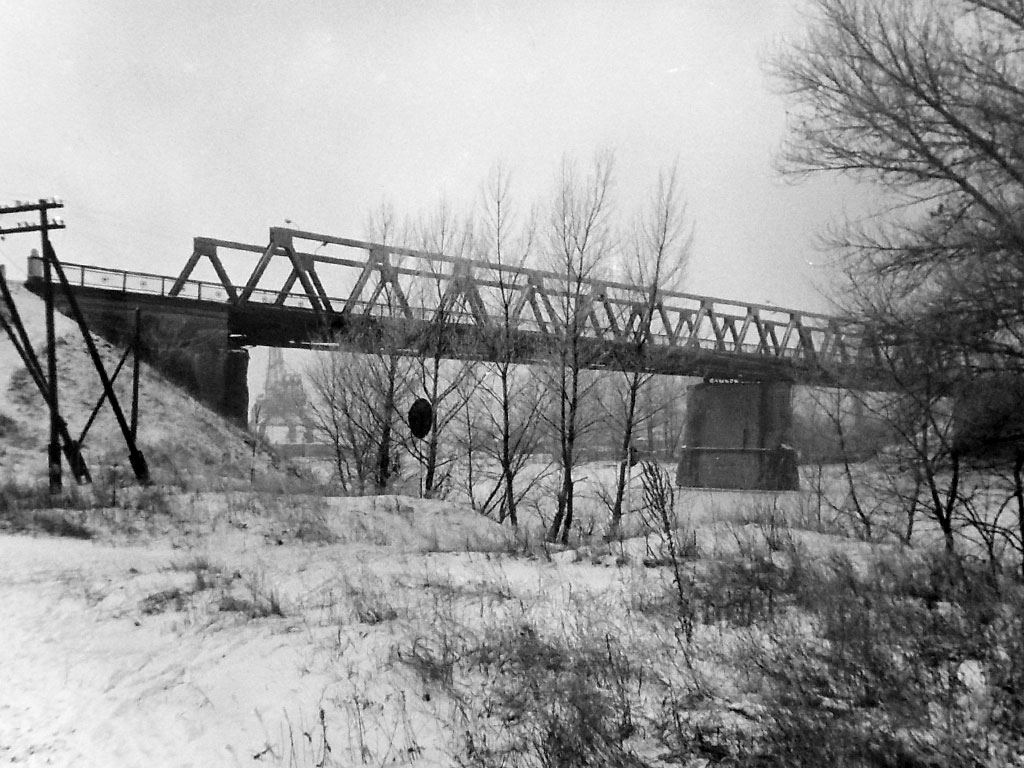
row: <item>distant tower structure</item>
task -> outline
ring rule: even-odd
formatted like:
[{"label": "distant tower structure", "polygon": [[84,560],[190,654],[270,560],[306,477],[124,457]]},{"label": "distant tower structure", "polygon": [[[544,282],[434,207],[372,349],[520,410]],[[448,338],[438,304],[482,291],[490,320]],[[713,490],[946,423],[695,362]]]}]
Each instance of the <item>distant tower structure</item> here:
[{"label": "distant tower structure", "polygon": [[313,439],[312,423],[308,415],[309,402],[303,387],[301,374],[290,372],[285,365],[282,349],[271,347],[263,395],[258,398],[253,410],[253,421],[260,437],[271,443],[280,444],[310,443]]}]

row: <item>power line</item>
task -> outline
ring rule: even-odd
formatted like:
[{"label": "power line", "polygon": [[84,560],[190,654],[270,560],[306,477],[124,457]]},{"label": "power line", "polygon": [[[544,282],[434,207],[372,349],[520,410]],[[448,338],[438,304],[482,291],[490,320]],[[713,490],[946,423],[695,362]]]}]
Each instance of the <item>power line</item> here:
[{"label": "power line", "polygon": [[159,226],[150,220],[132,216],[122,211],[114,211],[81,204],[76,202],[76,217],[84,218],[105,226],[116,225],[118,229],[126,229],[146,235],[163,237],[172,236],[180,236],[180,231],[171,227]]},{"label": "power line", "polygon": [[0,249],[0,255],[10,264],[16,269],[19,269],[19,265],[15,261],[15,260],[8,255],[1,247]]}]

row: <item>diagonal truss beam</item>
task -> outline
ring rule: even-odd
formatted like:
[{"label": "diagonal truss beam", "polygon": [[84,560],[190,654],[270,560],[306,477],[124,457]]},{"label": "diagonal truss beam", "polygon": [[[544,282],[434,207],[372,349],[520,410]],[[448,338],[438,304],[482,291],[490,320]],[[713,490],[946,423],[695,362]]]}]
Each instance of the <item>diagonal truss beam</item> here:
[{"label": "diagonal truss beam", "polygon": [[193,251],[183,270],[177,277],[168,294],[173,297],[179,295],[186,284],[195,268],[204,257],[211,263],[231,302],[235,303],[238,299],[238,294],[227,273],[218,255],[218,245],[236,249],[254,250],[256,246],[249,246],[244,244],[227,241],[221,241],[209,238],[198,237],[194,239]]}]

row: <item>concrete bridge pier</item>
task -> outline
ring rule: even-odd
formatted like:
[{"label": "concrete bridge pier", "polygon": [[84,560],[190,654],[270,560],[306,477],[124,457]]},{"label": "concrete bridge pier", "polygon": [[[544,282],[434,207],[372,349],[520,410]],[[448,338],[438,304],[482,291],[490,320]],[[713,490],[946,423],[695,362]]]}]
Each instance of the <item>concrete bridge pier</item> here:
[{"label": "concrete bridge pier", "polygon": [[789,382],[727,383],[705,382],[692,388],[688,397],[684,441],[677,473],[678,486],[751,490],[796,490],[799,486],[795,451],[791,446],[792,409],[792,386]]}]

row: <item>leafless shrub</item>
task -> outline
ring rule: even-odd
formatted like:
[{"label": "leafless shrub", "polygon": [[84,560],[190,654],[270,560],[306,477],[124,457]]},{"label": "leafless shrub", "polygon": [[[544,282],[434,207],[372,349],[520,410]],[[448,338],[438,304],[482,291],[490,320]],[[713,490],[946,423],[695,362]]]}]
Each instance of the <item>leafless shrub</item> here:
[{"label": "leafless shrub", "polygon": [[190,605],[195,595],[208,590],[228,590],[231,579],[226,576],[221,567],[214,565],[205,555],[198,555],[189,559],[171,564],[170,570],[177,573],[191,573],[195,579],[191,586],[175,586],[148,595],[139,602],[140,612],[145,615],[152,615],[170,611],[183,611]]},{"label": "leafless shrub", "polygon": [[[318,709],[318,721],[315,726],[307,727],[301,721],[296,727],[287,713],[285,719],[287,732],[280,747],[288,754],[287,768],[324,768],[337,764],[333,755],[334,750],[328,738],[327,716],[324,708],[321,705]],[[260,760],[267,755],[278,757],[272,745],[268,743],[263,750],[252,755],[253,760]]]},{"label": "leafless shrub", "polygon": [[248,594],[238,594],[234,591],[225,593],[217,603],[218,609],[222,612],[236,612],[244,615],[251,619],[278,617],[283,619],[286,615],[280,594],[276,588],[267,585],[265,577],[262,573],[254,573],[243,579],[243,583]]},{"label": "leafless shrub", "polygon": [[18,422],[5,414],[0,413],[0,437],[9,442],[18,438],[21,434],[21,430]]},{"label": "leafless shrub", "polygon": [[[1013,607],[1021,597],[1001,596],[995,586],[981,588],[985,575],[951,571],[948,558],[940,556],[912,566],[898,560],[877,562],[863,576],[843,557],[835,557],[828,563],[783,574],[773,571],[767,584],[749,581],[763,592],[766,587],[811,617],[813,631],[800,630],[798,624],[778,623],[780,599],[774,612],[760,614],[763,630],[752,640],[741,662],[762,678],[766,699],[762,734],[750,759],[760,765],[996,765],[988,755],[1011,754],[1021,746],[1020,715],[1007,715],[1022,700],[1018,685],[1021,619]],[[1008,675],[1010,679],[997,688],[995,681]]]},{"label": "leafless shrub", "polygon": [[461,660],[465,650],[460,642],[449,632],[441,632],[431,639],[424,636],[414,638],[407,648],[396,650],[394,657],[416,672],[426,684],[450,690],[454,687],[456,664]]},{"label": "leafless shrub", "polygon": [[482,673],[485,682],[481,695],[482,723],[465,733],[462,765],[488,767],[492,766],[647,765],[628,743],[638,730],[634,718],[636,702],[643,684],[643,675],[611,635],[571,644],[542,636],[529,622],[490,631],[468,654],[468,667]]},{"label": "leafless shrub", "polygon": [[51,496],[47,488],[40,485],[8,483],[0,485],[0,530],[15,533],[40,533],[57,536],[82,539],[92,539],[96,532],[85,525],[74,512],[93,508],[96,503],[92,497],[72,489],[66,494]]},{"label": "leafless shrub", "polygon": [[27,368],[19,367],[12,372],[9,379],[8,391],[14,403],[25,407],[35,407],[43,404],[43,400]]},{"label": "leafless shrub", "polygon": [[[745,508],[736,520],[742,525],[752,525],[759,534],[764,545],[772,552],[791,551],[795,545],[790,525],[785,511],[779,508],[777,497]],[[737,536],[737,542],[742,549],[749,548],[751,543]]]},{"label": "leafless shrub", "polygon": [[331,527],[324,513],[319,510],[300,508],[295,511],[288,522],[288,526],[291,534],[296,540],[306,543],[313,543],[327,545],[337,543],[340,537]]},{"label": "leafless shrub", "polygon": [[171,610],[179,611],[183,610],[191,594],[189,591],[178,588],[171,588],[148,595],[140,603],[139,608],[141,613],[145,615],[152,615]]},{"label": "leafless shrub", "polygon": [[[849,536],[851,532],[834,509],[825,506],[821,503],[818,490],[812,486],[811,493],[799,495],[787,509],[785,518],[788,527],[794,530],[804,530],[831,536]],[[815,474],[811,480],[812,484],[828,482]]]},{"label": "leafless shrub", "polygon": [[657,462],[642,462],[641,467],[641,478],[643,493],[642,517],[649,529],[656,531],[661,541],[660,556],[658,560],[651,560],[650,564],[665,562],[671,566],[678,604],[680,622],[687,637],[692,636],[693,624],[691,598],[692,580],[682,572],[684,558],[695,556],[698,552],[695,538],[687,534],[681,542],[678,537],[678,523],[675,508],[675,493],[669,473]]},{"label": "leafless shrub", "polygon": [[225,586],[229,580],[222,567],[211,562],[206,555],[196,555],[190,559],[172,564],[172,571],[190,573],[194,576],[194,593]]},{"label": "leafless shrub", "polygon": [[360,623],[373,625],[392,621],[398,618],[398,612],[388,599],[387,595],[383,592],[378,590],[357,589],[350,585],[348,591],[349,598],[352,602],[353,617]]},{"label": "leafless shrub", "polygon": [[250,598],[229,594],[221,598],[217,605],[218,609],[222,612],[234,612],[242,614],[252,619],[274,617],[284,617],[285,615],[278,596],[272,592],[265,596],[254,596]]}]

